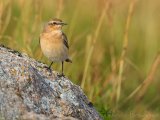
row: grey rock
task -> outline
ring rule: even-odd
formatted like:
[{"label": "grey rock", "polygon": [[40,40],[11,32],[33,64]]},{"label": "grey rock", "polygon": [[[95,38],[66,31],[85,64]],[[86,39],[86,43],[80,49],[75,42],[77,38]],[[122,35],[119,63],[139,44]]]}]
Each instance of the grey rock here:
[{"label": "grey rock", "polygon": [[100,120],[102,119],[98,113],[93,106],[92,106],[80,87],[74,84],[66,77],[58,77],[57,72],[55,71],[49,71],[44,67],[48,66],[29,57],[25,54],[22,54],[17,51],[12,50],[3,46],[0,46],[0,119],[11,120],[15,120],[19,119],[26,120],[80,120]]}]

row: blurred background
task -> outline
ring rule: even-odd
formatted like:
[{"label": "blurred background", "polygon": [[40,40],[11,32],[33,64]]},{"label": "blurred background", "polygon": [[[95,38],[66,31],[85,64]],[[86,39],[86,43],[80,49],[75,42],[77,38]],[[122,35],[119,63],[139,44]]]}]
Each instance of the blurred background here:
[{"label": "blurred background", "polygon": [[[4,44],[6,46],[19,51],[27,53],[29,56],[49,65],[50,61],[42,54],[39,44],[39,36],[45,23],[53,18],[59,18],[68,23],[63,29],[68,37],[70,48],[70,54],[73,64],[65,63],[65,73],[67,77],[82,88],[90,100],[101,114],[104,119],[108,120],[112,119],[121,120],[155,120],[160,119],[160,41],[160,0],[0,0],[0,44]],[[53,64],[53,70],[61,71],[61,64]]]}]

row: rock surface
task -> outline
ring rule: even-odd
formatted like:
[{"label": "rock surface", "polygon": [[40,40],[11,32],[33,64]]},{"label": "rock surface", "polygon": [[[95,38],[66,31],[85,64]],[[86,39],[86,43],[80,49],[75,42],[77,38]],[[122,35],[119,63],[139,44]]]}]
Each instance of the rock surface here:
[{"label": "rock surface", "polygon": [[102,119],[98,113],[92,105],[84,94],[82,90],[79,86],[73,84],[68,78],[64,77],[58,77],[55,71],[50,72],[44,67],[48,67],[44,64],[39,62],[31,58],[26,55],[10,49],[0,45],[0,119],[13,120],[17,119],[28,120],[86,120],[100,120]]}]

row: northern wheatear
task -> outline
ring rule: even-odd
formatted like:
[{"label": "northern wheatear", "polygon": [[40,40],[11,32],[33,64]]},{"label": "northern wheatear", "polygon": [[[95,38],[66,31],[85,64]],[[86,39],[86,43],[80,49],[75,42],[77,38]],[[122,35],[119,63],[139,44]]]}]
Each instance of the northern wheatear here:
[{"label": "northern wheatear", "polygon": [[62,64],[62,74],[60,75],[64,76],[63,69],[63,63],[64,61],[69,62],[73,62],[69,59],[68,52],[69,48],[68,41],[66,36],[62,30],[62,26],[66,25],[68,25],[61,20],[56,18],[48,22],[46,26],[44,27],[43,31],[40,35],[40,44],[43,54],[52,61],[49,67],[49,69],[50,69],[54,61],[55,62],[61,62]]}]

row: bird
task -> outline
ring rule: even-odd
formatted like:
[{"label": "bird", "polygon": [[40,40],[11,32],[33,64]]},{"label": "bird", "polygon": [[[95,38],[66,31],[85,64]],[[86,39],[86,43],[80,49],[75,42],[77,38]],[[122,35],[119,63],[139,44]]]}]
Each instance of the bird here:
[{"label": "bird", "polygon": [[48,68],[49,69],[51,70],[51,67],[53,63],[57,62],[61,62],[62,64],[62,72],[60,76],[64,76],[63,68],[64,62],[68,62],[72,63],[72,61],[69,57],[69,47],[67,37],[63,31],[62,32],[62,27],[67,24],[60,19],[56,18],[53,18],[45,25],[41,34],[40,35],[40,40],[39,40],[42,52],[50,61],[51,59],[51,63]]}]

